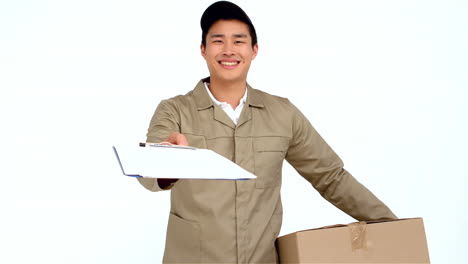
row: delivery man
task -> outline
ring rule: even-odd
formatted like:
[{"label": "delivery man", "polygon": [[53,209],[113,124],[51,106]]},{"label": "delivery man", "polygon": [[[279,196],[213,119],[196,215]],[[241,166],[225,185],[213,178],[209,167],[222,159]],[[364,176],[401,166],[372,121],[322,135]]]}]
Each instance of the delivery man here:
[{"label": "delivery man", "polygon": [[377,198],[346,171],[341,160],[311,125],[304,115],[285,98],[277,97],[251,87],[246,81],[250,65],[257,55],[258,51],[256,31],[250,19],[240,7],[227,1],[220,1],[209,6],[201,17],[202,38],[201,53],[207,64],[210,76],[199,81],[195,88],[186,94],[162,101],[156,109],[148,130],[147,141],[157,143],[165,141],[174,144],[210,149],[229,159],[258,177],[253,180],[236,181],[226,180],[198,180],[138,179],[142,185],[152,191],[171,190],[171,206],[163,262],[168,263],[277,263],[278,259],[275,243],[282,223],[282,206],[280,194],[282,165],[284,158],[331,203],[357,220],[379,220],[396,218],[394,214]]}]

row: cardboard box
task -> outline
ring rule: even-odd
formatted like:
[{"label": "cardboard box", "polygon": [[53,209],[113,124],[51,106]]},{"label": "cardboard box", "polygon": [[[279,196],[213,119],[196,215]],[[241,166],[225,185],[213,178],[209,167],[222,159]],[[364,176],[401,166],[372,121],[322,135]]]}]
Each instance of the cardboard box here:
[{"label": "cardboard box", "polygon": [[415,218],[411,219],[401,219],[392,221],[378,222],[359,222],[346,225],[339,225],[301,231],[289,234],[278,238],[277,243],[278,251],[280,259],[280,263],[333,263],[337,264],[360,263],[403,263],[407,264],[412,263],[430,263],[429,256],[423,222],[422,218]]}]

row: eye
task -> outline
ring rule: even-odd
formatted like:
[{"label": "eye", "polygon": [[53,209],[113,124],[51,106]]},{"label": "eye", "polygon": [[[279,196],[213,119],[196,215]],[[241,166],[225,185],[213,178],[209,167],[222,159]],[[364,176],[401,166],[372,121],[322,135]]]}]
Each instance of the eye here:
[{"label": "eye", "polygon": [[237,44],[243,44],[246,42],[239,40],[238,40],[233,43]]},{"label": "eye", "polygon": [[212,43],[218,44],[222,44],[224,42],[221,40],[213,40]]}]

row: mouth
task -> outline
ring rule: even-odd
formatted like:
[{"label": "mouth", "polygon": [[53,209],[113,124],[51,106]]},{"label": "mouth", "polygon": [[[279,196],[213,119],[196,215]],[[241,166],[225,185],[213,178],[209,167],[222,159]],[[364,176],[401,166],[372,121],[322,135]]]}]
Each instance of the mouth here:
[{"label": "mouth", "polygon": [[224,68],[229,68],[227,69],[234,68],[240,63],[240,61],[234,60],[233,60],[222,60],[217,62]]}]

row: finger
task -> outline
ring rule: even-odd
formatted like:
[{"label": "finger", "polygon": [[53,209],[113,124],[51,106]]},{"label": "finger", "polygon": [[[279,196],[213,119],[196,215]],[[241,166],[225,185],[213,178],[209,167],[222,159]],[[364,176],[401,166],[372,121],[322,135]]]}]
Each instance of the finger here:
[{"label": "finger", "polygon": [[171,133],[167,140],[169,143],[177,145],[181,145],[188,146],[188,142],[186,138],[183,134],[176,132],[172,132],[174,133]]},{"label": "finger", "polygon": [[174,144],[179,145],[188,146],[188,142],[186,138],[183,134],[178,133],[176,137],[176,143]]}]

